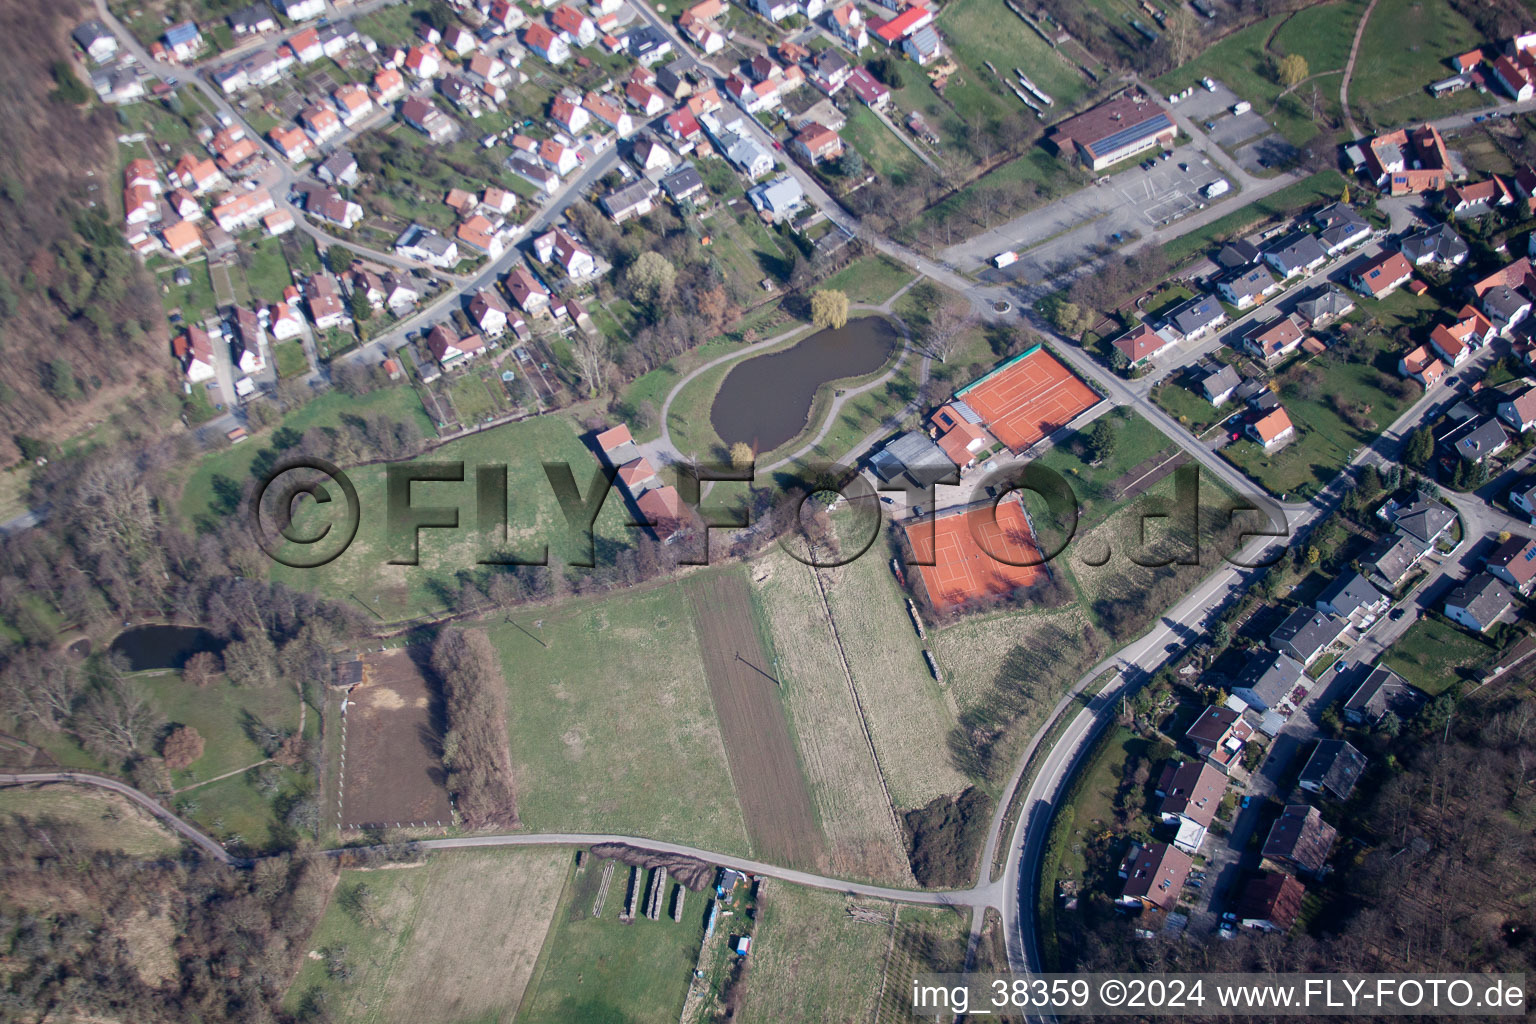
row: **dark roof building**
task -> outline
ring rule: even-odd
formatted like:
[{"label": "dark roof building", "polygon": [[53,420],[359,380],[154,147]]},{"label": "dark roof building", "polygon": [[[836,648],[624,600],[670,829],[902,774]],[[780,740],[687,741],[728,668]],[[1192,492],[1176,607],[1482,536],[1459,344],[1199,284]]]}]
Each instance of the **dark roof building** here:
[{"label": "dark roof building", "polygon": [[1253,728],[1236,710],[1223,706],[1211,706],[1206,708],[1186,732],[1186,736],[1201,755],[1223,772],[1228,771],[1242,750],[1243,746],[1253,733]]},{"label": "dark roof building", "polygon": [[1356,725],[1376,725],[1389,712],[1405,723],[1413,717],[1428,699],[1427,694],[1408,683],[1402,676],[1383,666],[1376,666],[1346,702],[1343,711],[1344,720]]},{"label": "dark roof building", "polygon": [[1341,801],[1348,799],[1366,766],[1368,760],[1346,740],[1326,739],[1321,741],[1303,768],[1298,784],[1304,789],[1316,793],[1326,793]]},{"label": "dark roof building", "polygon": [[955,479],[956,465],[927,434],[920,430],[910,430],[895,438],[871,458],[871,467],[882,480],[891,482],[904,473],[922,489],[941,481]]},{"label": "dark roof building", "polygon": [[1334,579],[1318,596],[1314,606],[1320,611],[1347,619],[1375,615],[1384,610],[1387,603],[1386,598],[1358,572],[1349,571]]},{"label": "dark roof building", "polygon": [[1303,666],[1285,654],[1278,651],[1266,651],[1252,655],[1246,666],[1234,681],[1233,694],[1260,712],[1278,709],[1289,705],[1292,692],[1304,675]]},{"label": "dark roof building", "polygon": [[1429,549],[1404,533],[1392,533],[1382,537],[1361,557],[1360,564],[1367,572],[1390,590],[1395,590]]},{"label": "dark roof building", "polygon": [[1327,284],[1319,287],[1297,303],[1295,313],[1315,329],[1351,312],[1356,306],[1356,302],[1350,296],[1335,285]]},{"label": "dark roof building", "polygon": [[1262,852],[1263,857],[1284,863],[1304,872],[1315,874],[1322,870],[1337,838],[1337,830],[1323,821],[1321,813],[1315,808],[1305,804],[1288,805],[1268,834]]},{"label": "dark roof building", "polygon": [[1447,595],[1444,608],[1446,616],[1471,629],[1486,633],[1513,604],[1513,599],[1507,589],[1493,576],[1487,573],[1478,573],[1459,585]]},{"label": "dark roof building", "polygon": [[1289,615],[1270,635],[1269,642],[1275,649],[1297,660],[1304,666],[1309,665],[1342,635],[1349,621],[1315,609],[1301,608]]},{"label": "dark roof building", "polygon": [[1447,265],[1461,265],[1469,253],[1468,243],[1446,222],[1405,236],[1399,242],[1400,250],[1408,261],[1417,267],[1427,263]]},{"label": "dark roof building", "polygon": [[1167,910],[1174,906],[1192,867],[1192,861],[1188,855],[1166,843],[1150,843],[1144,846],[1134,842],[1119,869],[1119,876],[1126,880],[1118,903],[1131,906],[1141,905],[1155,909]]},{"label": "dark roof building", "polygon": [[1235,910],[1239,921],[1245,927],[1277,933],[1287,932],[1295,923],[1301,911],[1306,890],[1303,884],[1293,876],[1282,872],[1262,872],[1245,884]]},{"label": "dark roof building", "polygon": [[1486,564],[1489,573],[1508,585],[1527,592],[1536,576],[1536,541],[1522,536],[1513,535],[1489,555]]},{"label": "dark roof building", "polygon": [[1189,300],[1177,307],[1168,314],[1168,322],[1183,336],[1191,339],[1200,337],[1227,321],[1227,316],[1216,296],[1206,295]]}]

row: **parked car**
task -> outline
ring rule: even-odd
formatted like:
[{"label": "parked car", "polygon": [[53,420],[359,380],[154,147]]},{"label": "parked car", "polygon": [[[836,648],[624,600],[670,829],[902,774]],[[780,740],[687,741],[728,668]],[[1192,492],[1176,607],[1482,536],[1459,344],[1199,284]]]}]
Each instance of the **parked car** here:
[{"label": "parked car", "polygon": [[1227,940],[1235,939],[1235,925],[1230,922],[1223,922],[1219,927],[1217,935],[1220,939]]},{"label": "parked car", "polygon": [[1389,619],[1392,621],[1398,621],[1405,615],[1406,609],[1400,607],[1392,610],[1389,615]]},{"label": "parked car", "polygon": [[1245,809],[1252,805],[1256,798],[1254,795],[1244,795],[1241,799],[1240,806]]}]

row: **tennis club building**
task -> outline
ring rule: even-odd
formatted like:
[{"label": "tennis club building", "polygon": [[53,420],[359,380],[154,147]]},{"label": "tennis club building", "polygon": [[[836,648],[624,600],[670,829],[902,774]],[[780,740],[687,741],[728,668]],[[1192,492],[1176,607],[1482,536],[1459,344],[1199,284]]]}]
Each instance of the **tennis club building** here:
[{"label": "tennis club building", "polygon": [[1157,103],[1138,93],[1128,93],[1066,120],[1054,127],[1049,140],[1060,156],[1067,158],[1074,154],[1089,168],[1098,171],[1131,157],[1155,148],[1171,148],[1178,130],[1167,111]]}]

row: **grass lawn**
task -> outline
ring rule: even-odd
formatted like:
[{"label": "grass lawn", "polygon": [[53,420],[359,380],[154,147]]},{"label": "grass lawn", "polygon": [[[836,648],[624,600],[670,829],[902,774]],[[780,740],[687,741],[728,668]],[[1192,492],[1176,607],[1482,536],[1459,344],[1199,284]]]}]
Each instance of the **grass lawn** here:
[{"label": "grass lawn", "polygon": [[874,112],[861,104],[855,104],[849,111],[846,125],[842,133],[843,137],[857,149],[871,170],[898,186],[908,181],[923,165],[914,153],[899,140]]},{"label": "grass lawn", "polygon": [[289,378],[301,376],[309,371],[310,367],[301,342],[295,339],[274,344],[272,349],[277,372],[280,378]]},{"label": "grass lawn", "polygon": [[1229,238],[1245,233],[1265,221],[1283,219],[1312,204],[1339,200],[1345,185],[1344,177],[1333,169],[1320,172],[1247,205],[1198,229],[1172,240],[1164,245],[1164,250],[1175,266]]},{"label": "grass lawn", "polygon": [[[1091,178],[1075,166],[1069,165],[1036,144],[1019,156],[984,175],[921,213],[908,232],[913,235],[948,230],[953,220],[953,236],[946,234],[939,244],[945,245],[960,241],[980,228],[989,228],[1030,208],[1075,191],[1089,184]],[[987,204],[1006,212],[984,218],[979,224],[969,211],[972,207]],[[1021,204],[1019,194],[1033,196]]]},{"label": "grass lawn", "polygon": [[[1100,417],[1110,424],[1117,442],[1112,453],[1096,466],[1092,464],[1076,451],[1077,446],[1071,443],[1054,445],[1034,461],[1060,474],[1077,495],[1079,513],[1078,530],[1086,530],[1100,522],[1123,500],[1107,492],[1108,486],[1132,469],[1155,457],[1172,453],[1175,446],[1173,441],[1132,410],[1121,406]],[[1037,517],[1044,515],[1044,505],[1042,501],[1038,509],[1031,507]]]},{"label": "grass lawn", "polygon": [[415,30],[419,22],[417,15],[430,9],[432,3],[419,1],[397,6],[386,6],[379,10],[355,19],[355,24],[361,34],[374,38],[381,46],[393,44],[414,44],[417,40]]},{"label": "grass lawn", "polygon": [[162,295],[162,302],[168,315],[179,312],[184,321],[184,325],[171,327],[174,333],[187,325],[199,325],[216,311],[217,305],[208,266],[204,259],[186,264],[191,279],[190,283],[184,286],[175,284],[169,274],[159,276],[159,282],[169,285],[169,292]]},{"label": "grass lawn", "polygon": [[292,277],[280,238],[266,237],[246,248],[249,255],[248,262],[243,271],[249,291],[256,303],[268,304],[280,301],[284,289],[292,283]]},{"label": "grass lawn", "polygon": [[195,523],[201,516],[230,513],[239,502],[228,499],[231,492],[236,496],[254,474],[253,467],[279,431],[290,431],[298,435],[312,427],[336,426],[344,415],[381,415],[393,421],[414,419],[426,437],[434,433],[414,391],[404,386],[379,390],[356,398],[337,392],[329,393],[288,414],[273,432],[205,456],[195,465],[184,487],[180,510],[185,519]]},{"label": "grass lawn", "polygon": [[885,302],[916,276],[911,270],[883,255],[876,255],[856,261],[823,282],[820,288],[842,290],[847,294],[850,302],[877,305]]},{"label": "grass lawn", "polygon": [[0,827],[19,835],[23,819],[35,825],[44,823],[64,826],[72,842],[79,848],[89,851],[114,851],[135,857],[154,857],[174,854],[181,846],[181,840],[147,812],[117,794],[101,790],[63,785],[50,785],[34,788],[0,790]]},{"label": "grass lawn", "polygon": [[1491,100],[1470,89],[1438,100],[1429,95],[1424,86],[1449,74],[1445,59],[1487,42],[1465,16],[1449,4],[1410,0],[1379,0],[1364,33],[1349,91],[1351,106],[1370,123],[1385,128],[1487,105]]},{"label": "grass lawn", "polygon": [[762,887],[744,998],[738,1019],[744,1023],[778,1024],[785,1021],[873,1021],[886,962],[893,905],[868,901],[856,901],[877,920],[864,920],[848,915],[849,899],[842,894],[767,881]]},{"label": "grass lawn", "polygon": [[1229,403],[1224,409],[1218,409],[1201,395],[1180,382],[1170,381],[1155,387],[1150,394],[1154,402],[1197,435],[1201,435],[1216,422],[1242,408]]},{"label": "grass lawn", "polygon": [[447,389],[454,408],[457,412],[462,423],[467,425],[485,420],[494,414],[494,402],[484,383],[476,373],[468,372],[457,377],[448,383]]},{"label": "grass lawn", "polygon": [[747,853],[748,841],[735,797],[694,626],[679,584],[671,583],[494,619],[485,627],[501,655],[510,693],[510,733],[520,817],[530,830],[607,832],[664,838],[729,852]]},{"label": "grass lawn", "polygon": [[[978,87],[993,95],[1000,104],[1026,110],[1006,86],[1014,81],[1013,68],[1022,68],[1035,85],[1049,94],[1056,103],[1051,112],[1070,110],[1092,85],[1084,75],[998,0],[956,0],[942,8],[938,24],[956,59],[978,83]],[[990,60],[1008,84],[1000,83],[984,65]],[[958,97],[955,106],[961,110],[965,106]]]},{"label": "grass lawn", "polygon": [[279,684],[268,687],[238,687],[222,676],[201,690],[183,681],[179,672],[165,671],[138,675],[135,680],[148,691],[154,704],[169,722],[194,727],[205,741],[204,755],[187,770],[173,773],[173,785],[180,786],[212,777],[264,760],[265,752],[250,738],[248,726],[262,725],[294,731],[299,727],[299,695],[291,685]]},{"label": "grass lawn", "polygon": [[[556,911],[531,982],[516,1016],[520,1022],[530,1022],[621,1021],[625,1024],[674,1024],[680,1016],[703,938],[705,899],[699,894],[688,894],[682,921],[675,923],[665,911],[656,922],[640,916],[630,924],[617,921],[626,897],[628,867],[617,865],[599,917],[592,917],[591,896],[575,904],[576,895],[593,891],[577,882],[567,886]],[[580,872],[601,873],[602,863],[589,857]],[[730,928],[729,919],[723,919],[719,927]]]},{"label": "grass lawn", "polygon": [[1418,619],[1385,654],[1381,663],[1397,672],[1414,685],[1432,696],[1440,694],[1463,680],[1472,678],[1473,671],[1495,653],[1495,647],[1482,637],[1437,616],[1426,616]]},{"label": "grass lawn", "polygon": [[[1416,400],[1417,393],[1398,400],[1380,387],[1395,357],[1388,350],[1391,344],[1383,335],[1375,338],[1375,365],[1340,361],[1329,367],[1319,363],[1323,381],[1314,398],[1288,393],[1286,385],[1304,371],[1298,363],[1280,376],[1281,401],[1299,435],[1278,450],[1267,453],[1255,442],[1245,439],[1233,442],[1222,450],[1226,458],[1275,495],[1308,496],[1334,478],[1359,447],[1371,440]],[[1340,411],[1340,404],[1359,410],[1364,419],[1353,425]]]},{"label": "grass lawn", "polygon": [[[216,839],[237,846],[243,845],[254,851],[268,850],[274,843],[274,832],[278,828],[273,798],[263,794],[254,783],[254,772],[245,772],[178,794],[174,806],[178,814],[195,822]],[[275,775],[279,788],[274,797],[286,797],[302,789],[308,782],[291,769],[267,766],[259,770]]]},{"label": "grass lawn", "polygon": [[[320,996],[333,1019],[384,1024],[435,1024],[440,1021],[492,1021],[509,1019],[522,998],[568,876],[573,851],[557,847],[438,853],[422,864],[394,866],[391,870],[344,870],[308,946],[322,955],[304,959],[287,995],[287,1007],[294,1013]],[[327,969],[331,963],[346,963],[350,977],[345,980]]]},{"label": "grass lawn", "polygon": [[[476,523],[474,466],[506,464],[508,471],[508,549],[523,558],[538,558],[547,543],[551,558],[564,562],[585,554],[568,531],[542,464],[547,462],[568,465],[581,494],[586,495],[599,463],[564,417],[541,417],[498,427],[451,442],[421,461],[464,461],[464,481],[417,483],[412,490],[415,505],[458,507],[460,530],[428,529],[420,532],[418,565],[390,564],[390,559],[410,556],[410,533],[389,534],[384,465],[352,468],[348,473],[358,492],[361,517],[357,536],[342,555],[326,565],[309,570],[273,564],[273,578],[293,587],[363,604],[388,622],[442,609],[458,586],[459,573],[489,576],[491,569],[477,563],[492,551],[493,538],[482,537]],[[596,524],[600,558],[629,543],[628,512],[613,491],[604,502]]]}]

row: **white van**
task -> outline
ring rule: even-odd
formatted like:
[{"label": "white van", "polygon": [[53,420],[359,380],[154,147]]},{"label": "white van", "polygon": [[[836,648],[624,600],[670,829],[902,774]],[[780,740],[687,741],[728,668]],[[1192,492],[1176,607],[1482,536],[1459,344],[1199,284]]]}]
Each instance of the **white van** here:
[{"label": "white van", "polygon": [[1230,108],[1232,114],[1239,115],[1246,113],[1252,110],[1252,106],[1250,102],[1246,101],[1240,101]]},{"label": "white van", "polygon": [[1230,189],[1230,184],[1225,178],[1217,179],[1208,184],[1201,190],[1201,194],[1208,199],[1214,198],[1226,194]]},{"label": "white van", "polygon": [[1015,251],[1010,250],[1001,253],[995,256],[992,261],[996,267],[1000,269],[1008,266],[1017,261],[1018,257]]}]

